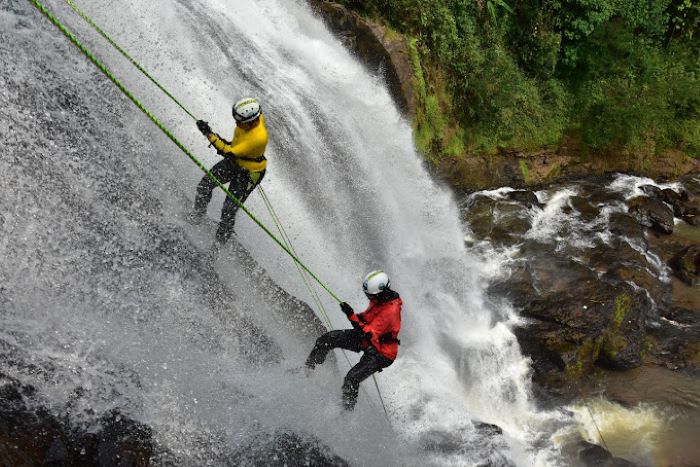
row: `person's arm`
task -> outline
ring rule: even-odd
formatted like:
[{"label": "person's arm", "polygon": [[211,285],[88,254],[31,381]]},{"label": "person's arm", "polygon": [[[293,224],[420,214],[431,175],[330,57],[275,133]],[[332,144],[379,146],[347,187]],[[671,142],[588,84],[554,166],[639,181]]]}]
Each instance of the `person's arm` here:
[{"label": "person's arm", "polygon": [[364,327],[366,326],[364,322],[361,317],[354,313],[354,311],[350,305],[343,301],[340,305],[341,309],[348,319],[353,327],[354,328],[364,332]]},{"label": "person's arm", "polygon": [[235,158],[240,157],[249,157],[254,151],[255,147],[251,141],[244,141],[234,145],[227,141],[222,139],[217,133],[211,133],[206,137],[212,145],[217,149],[217,153],[225,157]]},{"label": "person's arm", "polygon": [[218,154],[224,157],[236,158],[239,157],[246,157],[253,153],[255,149],[255,144],[249,140],[241,142],[235,145],[228,141],[223,139],[219,135],[212,131],[207,121],[199,120],[196,123],[199,130],[216,149]]}]

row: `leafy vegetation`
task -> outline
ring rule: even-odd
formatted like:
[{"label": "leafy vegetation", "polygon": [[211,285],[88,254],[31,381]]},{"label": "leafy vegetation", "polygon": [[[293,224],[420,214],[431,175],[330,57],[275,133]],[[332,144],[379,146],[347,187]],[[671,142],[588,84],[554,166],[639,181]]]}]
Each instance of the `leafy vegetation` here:
[{"label": "leafy vegetation", "polygon": [[470,152],[495,153],[500,149],[527,150],[559,145],[564,139],[577,143],[582,150],[595,154],[614,155],[624,150],[657,153],[671,148],[700,158],[700,0],[486,0],[336,0],[354,10],[381,21],[409,37],[411,58],[418,84],[417,143],[430,157],[453,157]]}]

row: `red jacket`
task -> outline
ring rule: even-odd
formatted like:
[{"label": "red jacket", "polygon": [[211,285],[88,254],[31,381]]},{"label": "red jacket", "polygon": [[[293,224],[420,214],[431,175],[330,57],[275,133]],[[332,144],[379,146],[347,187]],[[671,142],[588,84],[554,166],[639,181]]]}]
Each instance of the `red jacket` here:
[{"label": "red jacket", "polygon": [[370,344],[381,354],[391,360],[395,360],[398,352],[398,335],[400,330],[402,301],[398,294],[394,294],[396,296],[387,301],[370,300],[368,308],[363,312],[359,314],[351,314],[348,318],[355,327],[360,329],[369,335],[367,340],[360,345],[364,350]]}]

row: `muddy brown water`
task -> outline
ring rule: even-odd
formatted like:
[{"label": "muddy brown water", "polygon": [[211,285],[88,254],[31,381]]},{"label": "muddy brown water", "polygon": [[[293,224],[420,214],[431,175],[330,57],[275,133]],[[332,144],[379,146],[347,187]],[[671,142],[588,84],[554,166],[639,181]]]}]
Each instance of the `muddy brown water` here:
[{"label": "muddy brown water", "polygon": [[[613,454],[645,465],[664,466],[700,466],[700,378],[653,365],[646,365],[639,368],[624,372],[607,371],[601,372],[600,380],[605,388],[605,396],[610,400],[594,399],[587,403],[606,443]],[[581,409],[581,424],[590,423],[590,415]],[[594,438],[601,438],[593,429],[589,434]],[[622,404],[613,404],[609,400],[617,401]]]}]

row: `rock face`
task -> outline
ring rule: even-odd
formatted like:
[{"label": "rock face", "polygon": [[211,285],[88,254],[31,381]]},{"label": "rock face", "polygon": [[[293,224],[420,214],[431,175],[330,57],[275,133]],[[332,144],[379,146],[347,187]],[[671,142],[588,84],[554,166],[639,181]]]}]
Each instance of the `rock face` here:
[{"label": "rock face", "polygon": [[600,446],[585,442],[580,442],[579,458],[586,467],[635,467],[636,464],[623,459],[614,457],[609,451]]},{"label": "rock face", "polygon": [[360,60],[368,67],[371,72],[383,75],[390,92],[398,106],[410,117],[414,116],[416,103],[413,70],[409,57],[406,39],[398,34],[391,34],[386,27],[362,17],[339,4],[318,0],[311,0],[309,3],[325,22],[330,29],[339,36],[348,49],[355,53]]},{"label": "rock face", "polygon": [[94,432],[71,426],[68,422],[60,420],[43,408],[36,408],[28,404],[34,393],[33,388],[19,384],[16,380],[0,374],[0,447],[0,467],[16,467],[44,465],[51,466],[74,466],[78,467],[109,466],[140,467],[149,465],[153,449],[150,429],[139,423],[122,416],[117,412],[105,414],[98,422],[99,429]]},{"label": "rock face", "polygon": [[[490,285],[490,294],[508,298],[526,320],[515,331],[524,354],[533,358],[533,380],[546,396],[576,397],[588,384],[596,384],[590,377],[599,368],[621,371],[635,368],[646,362],[691,372],[698,371],[698,343],[700,328],[700,295],[688,287],[698,281],[700,249],[680,240],[685,229],[694,229],[683,222],[674,228],[674,216],[694,198],[694,186],[688,179],[689,192],[644,188],[644,195],[627,201],[622,193],[605,188],[612,178],[593,178],[542,191],[539,196],[523,190],[470,196],[464,208],[464,219],[474,236],[472,243],[479,249],[479,240],[487,240],[491,247],[507,249],[513,259],[508,274]],[[688,286],[670,278],[671,268]],[[543,205],[538,199],[551,200]]]},{"label": "rock face", "polygon": [[629,210],[638,220],[640,224],[645,227],[652,228],[659,233],[668,234],[673,233],[674,221],[673,211],[664,203],[660,200],[648,197],[638,197],[628,201]]},{"label": "rock face", "polygon": [[691,245],[678,252],[672,259],[670,263],[675,275],[690,286],[694,286],[700,283],[700,245]]},{"label": "rock face", "polygon": [[279,432],[272,435],[258,439],[255,443],[245,447],[229,458],[230,465],[264,465],[268,467],[307,466],[340,467],[349,467],[350,465],[344,460],[331,452],[328,447],[324,446],[317,442],[305,440],[293,433],[285,432]]}]

